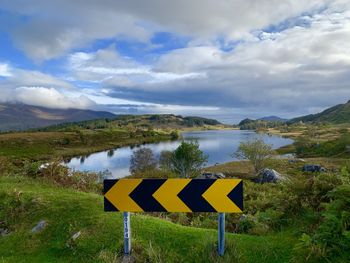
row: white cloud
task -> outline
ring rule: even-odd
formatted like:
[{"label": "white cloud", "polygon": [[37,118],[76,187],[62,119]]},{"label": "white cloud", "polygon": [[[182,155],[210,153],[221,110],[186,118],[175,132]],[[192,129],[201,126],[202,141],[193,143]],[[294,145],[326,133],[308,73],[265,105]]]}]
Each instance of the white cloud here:
[{"label": "white cloud", "polygon": [[151,65],[145,65],[131,60],[130,58],[121,56],[117,51],[114,45],[113,45],[105,49],[101,49],[91,53],[77,52],[69,56],[69,67],[73,75],[73,79],[82,80],[80,81],[102,82],[109,85],[119,85],[124,86],[133,85],[133,83],[158,83],[183,79],[191,79],[205,77],[205,73],[187,72],[176,72],[169,69],[169,71],[163,71],[154,70]]},{"label": "white cloud", "polygon": [[11,69],[9,65],[4,63],[0,63],[0,77],[8,77],[12,76]]},{"label": "white cloud", "polygon": [[72,97],[64,94],[53,88],[37,87],[20,87],[15,89],[13,93],[14,93],[13,100],[16,101],[31,105],[40,106],[51,108],[71,108],[86,109],[95,106],[94,102],[85,96],[82,95],[78,97]]},{"label": "white cloud", "polygon": [[206,77],[190,79],[182,79],[172,82],[157,84],[151,83],[134,84],[127,87],[114,86],[106,82],[111,95],[131,99],[165,104],[204,105],[231,108],[255,109],[256,113],[263,114],[268,111],[293,116],[347,101],[350,96],[350,10],[333,6],[318,14],[306,16],[300,19],[309,21],[306,25],[299,25],[297,20],[294,25],[277,32],[255,32],[251,40],[239,43],[232,51],[224,52],[217,46],[194,46],[172,51],[162,56],[155,65],[153,70],[171,72],[177,74],[188,74],[194,72]]},{"label": "white cloud", "polygon": [[74,86],[67,82],[51,75],[40,72],[41,71],[25,70],[16,68],[12,70],[12,75],[8,77],[3,85],[13,88],[23,86],[38,86],[51,87],[63,89],[74,89]]},{"label": "white cloud", "polygon": [[208,39],[214,39],[219,36],[223,36],[227,40],[249,38],[251,30],[257,29],[281,22],[290,17],[296,16],[305,11],[312,11],[317,8],[324,6],[328,1],[310,0],[312,1],[294,0],[281,1],[277,0],[267,0],[263,1],[247,0],[223,1],[219,2],[210,0],[191,0],[167,1],[161,0],[139,1],[109,1],[89,0],[84,2],[67,0],[52,1],[40,0],[32,0],[28,6],[24,7],[22,1],[13,1],[2,3],[2,9],[27,18],[25,22],[18,18],[16,28],[10,32],[17,46],[25,51],[27,55],[37,60],[50,59],[62,55],[73,48],[85,46],[97,39],[124,37],[137,39],[144,42],[148,41],[153,32],[161,30],[175,32],[203,40]]},{"label": "white cloud", "polygon": [[4,67],[5,69],[1,71],[5,77],[4,79],[0,80],[0,90],[1,94],[0,98],[0,102],[19,102],[27,104],[52,108],[82,108],[84,109],[93,107],[97,104],[79,92],[78,89],[69,83],[53,76],[36,71],[31,71],[15,68],[11,68],[10,74],[7,70],[8,67]]},{"label": "white cloud", "polygon": [[[8,64],[0,64],[0,75],[7,80],[1,84],[7,87],[39,87],[34,90],[41,95],[46,92],[56,98],[60,98],[55,89],[64,99],[52,99],[53,104],[69,105],[60,101],[70,100],[64,90],[73,90],[81,95],[85,92],[69,83],[79,85],[83,82],[93,88],[97,95],[114,97],[137,105],[149,103],[143,110],[166,112],[179,110],[178,106],[189,112],[233,114],[238,111],[247,112],[252,116],[278,114],[288,117],[310,112],[347,100],[350,96],[350,2],[345,0],[303,1],[289,0],[285,1],[271,0],[262,1],[248,0],[226,1],[222,2],[205,0],[177,1],[106,1],[88,0],[83,3],[65,0],[59,1],[33,0],[28,8],[22,8],[20,1],[7,2],[2,8],[19,16],[25,15],[28,19],[16,21],[9,32],[17,46],[30,57],[38,61],[57,57],[77,48],[89,46],[93,41],[107,39],[112,42],[116,39],[133,38],[148,44],[153,33],[157,31],[167,31],[191,40],[186,47],[157,54],[148,54],[152,58],[143,63],[120,54],[114,45],[96,51],[91,45],[88,52],[76,52],[68,56],[66,81],[35,71],[27,71],[9,68]],[[17,90],[23,94],[29,90]],[[78,102],[85,106],[89,103]]]}]

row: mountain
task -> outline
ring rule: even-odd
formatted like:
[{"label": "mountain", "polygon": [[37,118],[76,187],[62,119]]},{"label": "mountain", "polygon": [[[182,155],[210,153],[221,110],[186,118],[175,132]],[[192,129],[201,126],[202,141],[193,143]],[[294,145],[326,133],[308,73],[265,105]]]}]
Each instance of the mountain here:
[{"label": "mountain", "polygon": [[36,128],[62,123],[105,118],[111,119],[117,116],[109,112],[75,109],[51,109],[37,106],[33,106],[24,104],[18,104],[2,103],[0,106],[0,131],[24,130],[29,129]]},{"label": "mountain", "polygon": [[327,109],[317,114],[312,114],[292,119],[287,123],[306,122],[311,122],[315,123],[320,122],[331,123],[335,124],[350,123],[350,100],[346,103],[337,105]]},{"label": "mountain", "polygon": [[277,116],[266,116],[268,117],[259,118],[258,120],[264,121],[277,122],[286,122],[287,120],[288,119],[284,119]]}]

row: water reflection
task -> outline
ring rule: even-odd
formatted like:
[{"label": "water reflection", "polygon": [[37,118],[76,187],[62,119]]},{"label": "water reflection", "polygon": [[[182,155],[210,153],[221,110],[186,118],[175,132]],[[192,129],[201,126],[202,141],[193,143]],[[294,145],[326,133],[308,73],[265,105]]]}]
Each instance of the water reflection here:
[{"label": "water reflection", "polygon": [[[207,166],[227,162],[234,160],[233,154],[236,150],[240,142],[243,141],[258,137],[262,138],[267,143],[272,145],[275,149],[293,142],[292,140],[269,134],[258,134],[252,131],[228,130],[221,131],[210,131],[188,132],[183,133],[183,139],[187,141],[193,140],[197,140],[202,151],[209,156]],[[130,157],[133,151],[142,147],[150,147],[157,157],[157,159],[162,151],[172,151],[177,148],[180,143],[180,139],[176,141],[171,141],[147,144],[129,147],[123,147],[79,157],[73,158],[67,162],[68,166],[77,170],[101,172],[108,170],[113,175],[111,176],[117,178],[125,176],[129,174],[129,169]]]},{"label": "water reflection", "polygon": [[107,151],[107,155],[109,158],[113,157],[114,153],[114,151],[116,150],[112,149]]}]

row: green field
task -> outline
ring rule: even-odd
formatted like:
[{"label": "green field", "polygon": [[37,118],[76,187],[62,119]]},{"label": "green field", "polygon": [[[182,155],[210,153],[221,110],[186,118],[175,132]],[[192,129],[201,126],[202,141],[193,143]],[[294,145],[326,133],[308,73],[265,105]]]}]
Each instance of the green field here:
[{"label": "green field", "polygon": [[[81,192],[70,189],[55,186],[35,180],[22,177],[0,177],[0,208],[1,206],[0,221],[6,224],[11,231],[8,236],[0,237],[0,262],[117,262],[122,256],[123,243],[122,217],[121,213],[103,213],[103,199],[101,195]],[[213,230],[182,226],[168,221],[141,214],[132,214],[132,234],[133,256],[137,262],[274,262],[288,262],[296,239],[291,233],[287,231],[276,235],[256,236],[226,233],[226,239],[227,245],[225,257],[217,257],[215,244],[217,240],[217,231]],[[40,232],[32,234],[31,229],[41,220],[45,220],[48,225]],[[81,234],[74,242],[71,237],[80,230]]]}]

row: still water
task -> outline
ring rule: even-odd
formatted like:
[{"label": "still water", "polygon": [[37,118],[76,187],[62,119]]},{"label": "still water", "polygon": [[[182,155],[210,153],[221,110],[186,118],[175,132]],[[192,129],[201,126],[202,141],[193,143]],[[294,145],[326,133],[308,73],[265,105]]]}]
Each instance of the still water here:
[{"label": "still water", "polygon": [[[258,134],[253,131],[231,130],[214,130],[210,131],[183,132],[182,136],[185,141],[197,140],[200,148],[208,157],[207,167],[219,163],[223,163],[235,160],[232,156],[237,149],[241,141],[246,141],[255,138],[262,138],[264,142],[272,145],[274,149],[293,143],[291,139],[284,138],[274,135]],[[73,158],[65,164],[72,169],[83,171],[93,171],[98,172],[109,171],[114,178],[120,178],[130,174],[129,170],[130,158],[133,152],[141,147],[147,147],[151,149],[157,157],[164,150],[175,150],[179,145],[181,140],[156,143],[151,143],[133,147],[123,147],[115,149],[91,154],[87,156],[82,156]]]}]

